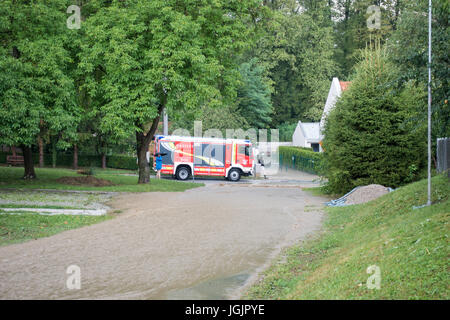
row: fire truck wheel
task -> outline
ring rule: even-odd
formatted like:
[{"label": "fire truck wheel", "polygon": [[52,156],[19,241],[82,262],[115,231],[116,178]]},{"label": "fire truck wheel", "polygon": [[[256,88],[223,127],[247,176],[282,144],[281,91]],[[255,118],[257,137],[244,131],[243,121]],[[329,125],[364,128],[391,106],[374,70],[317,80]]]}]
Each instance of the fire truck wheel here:
[{"label": "fire truck wheel", "polygon": [[176,172],[176,178],[179,180],[186,180],[188,179],[190,175],[190,171],[189,168],[183,166],[183,167],[178,168]]},{"label": "fire truck wheel", "polygon": [[232,171],[231,169],[228,175],[228,179],[231,181],[236,182],[240,180],[241,176],[240,170],[236,169],[232,169]]}]

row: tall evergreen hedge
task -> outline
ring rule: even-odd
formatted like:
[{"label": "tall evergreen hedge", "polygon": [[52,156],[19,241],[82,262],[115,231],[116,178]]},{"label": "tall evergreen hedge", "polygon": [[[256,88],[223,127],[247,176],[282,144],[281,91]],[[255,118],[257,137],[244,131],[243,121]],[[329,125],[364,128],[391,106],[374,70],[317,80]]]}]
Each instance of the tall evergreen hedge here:
[{"label": "tall evergreen hedge", "polygon": [[325,154],[325,175],[328,179],[328,187],[330,192],[343,193],[356,186],[372,184],[379,184],[391,187],[396,187],[415,180],[425,164],[426,154],[426,120],[419,116],[419,110],[426,107],[425,93],[424,88],[411,82],[401,84],[397,81],[401,76],[395,66],[390,62],[386,53],[382,48],[366,49],[362,54],[362,58],[357,67],[349,89],[345,91],[328,117],[324,131],[325,137],[323,143]]}]

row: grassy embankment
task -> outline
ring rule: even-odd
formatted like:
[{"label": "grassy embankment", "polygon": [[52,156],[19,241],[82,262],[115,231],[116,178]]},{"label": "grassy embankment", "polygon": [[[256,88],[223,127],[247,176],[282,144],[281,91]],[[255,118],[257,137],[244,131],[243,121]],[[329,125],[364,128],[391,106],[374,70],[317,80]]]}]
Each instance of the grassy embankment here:
[{"label": "grassy embankment", "polygon": [[[406,186],[366,204],[327,209],[328,215],[322,235],[317,239],[287,249],[284,253],[286,260],[280,260],[265,272],[261,281],[249,289],[247,298],[254,299],[449,299],[450,270],[448,261],[449,255],[449,244],[448,240],[450,208],[450,182],[446,176],[440,175],[432,179],[432,206],[413,210],[413,206],[423,205],[427,198],[427,181],[423,180]],[[372,274],[367,274],[367,268],[372,265],[379,266],[381,273],[380,289],[369,289],[365,283]]]},{"label": "grassy embankment", "polygon": [[[122,173],[134,173],[130,171],[105,169],[107,170],[96,169],[96,177],[112,181],[115,185],[98,187],[90,186],[78,186],[63,184],[56,181],[59,177],[81,176],[73,170],[65,169],[36,169],[37,179],[33,181],[26,181],[22,180],[23,168],[0,167],[0,209],[0,246],[50,236],[63,231],[97,223],[113,218],[115,213],[102,216],[40,215],[35,213],[19,212],[15,214],[1,213],[3,208],[36,208],[59,209],[81,209],[94,202],[102,202],[99,195],[91,194],[86,195],[72,194],[60,194],[48,192],[36,192],[31,189],[83,190],[88,191],[127,192],[182,191],[204,185],[196,183],[184,183],[176,181],[152,179],[150,184],[138,185],[136,176],[126,176]],[[21,192],[12,192],[5,189],[15,189]]]}]

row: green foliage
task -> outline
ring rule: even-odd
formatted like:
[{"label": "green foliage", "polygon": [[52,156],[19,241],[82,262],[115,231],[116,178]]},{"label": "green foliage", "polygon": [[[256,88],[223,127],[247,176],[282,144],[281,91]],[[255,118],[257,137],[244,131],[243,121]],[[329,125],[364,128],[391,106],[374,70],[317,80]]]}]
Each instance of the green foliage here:
[{"label": "green foliage", "polygon": [[278,126],[279,134],[279,140],[283,142],[291,142],[293,134],[296,128],[298,123],[296,122],[292,123],[284,123]]},{"label": "green foliage", "polygon": [[82,45],[80,68],[88,75],[85,85],[91,96],[102,96],[105,103],[99,106],[102,116],[101,131],[119,138],[126,137],[130,131],[142,132],[143,126],[152,121],[158,116],[160,104],[166,106],[169,111],[194,109],[206,102],[213,105],[235,97],[238,74],[234,64],[234,55],[247,46],[253,29],[246,23],[252,21],[252,14],[256,14],[258,1],[233,2],[217,1],[207,1],[200,3],[173,1],[143,1],[138,0],[127,3],[115,2],[110,6],[102,8],[85,20],[86,40]]},{"label": "green foliage", "polygon": [[268,85],[264,82],[263,75],[264,74],[263,69],[258,63],[256,59],[253,59],[248,62],[241,64],[240,68],[240,72],[242,79],[242,85],[238,88],[237,101],[237,111],[240,116],[244,118],[250,127],[258,129],[263,128],[268,128],[272,120],[271,117],[273,110],[271,99],[271,93]]},{"label": "green foliage", "polygon": [[156,130],[160,116],[165,108],[171,115],[176,112],[193,110],[203,105],[213,106],[227,105],[236,98],[236,89],[239,83],[239,73],[237,69],[236,56],[250,45],[254,35],[253,30],[261,8],[259,0],[238,1],[208,0],[199,2],[172,0],[157,0],[153,1],[141,0],[123,2],[117,1],[100,8],[84,21],[85,38],[81,45],[79,68],[85,75],[82,88],[96,101],[102,101],[95,108],[101,116],[100,132],[111,141],[117,141],[128,137],[130,133],[136,133],[136,146],[139,163],[139,183],[149,183],[149,168],[145,158],[145,153]]},{"label": "green foliage", "polygon": [[324,143],[325,157],[325,175],[328,179],[328,187],[330,192],[337,193],[344,193],[357,186],[375,183],[391,187],[397,187],[416,178],[416,171],[411,171],[412,165],[420,169],[424,167],[426,151],[425,123],[417,121],[424,92],[420,90],[415,83],[409,82],[402,86],[397,86],[395,82],[398,76],[398,70],[394,64],[390,62],[384,50],[377,48],[373,50],[365,50],[362,54],[362,59],[356,68],[356,72],[349,89],[343,93],[335,108],[330,114],[326,122]]},{"label": "green foliage", "polygon": [[330,8],[327,1],[321,0],[312,2],[301,1],[304,10],[300,10],[299,2],[290,0],[266,1],[266,5],[271,9],[271,17],[263,21],[266,34],[258,42],[251,54],[259,59],[267,72],[267,77],[271,80],[272,88],[272,101],[274,112],[272,125],[277,126],[283,123],[301,120],[315,121],[319,119],[329,88],[330,81],[337,71],[333,56],[334,44],[332,22],[330,18]]},{"label": "green foliage", "polygon": [[40,130],[40,126],[45,126],[54,134],[59,136],[59,147],[68,147],[68,141],[74,136],[77,123],[79,119],[79,111],[75,102],[75,92],[74,81],[69,75],[68,67],[71,62],[68,46],[70,31],[65,24],[68,1],[62,0],[57,0],[49,2],[37,2],[4,0],[0,5],[0,34],[4,35],[0,42],[0,143],[8,145],[33,145]]},{"label": "green foliage", "polygon": [[[107,156],[107,167],[111,168],[126,169],[133,170],[137,170],[138,168],[137,164],[136,159],[135,157],[123,156],[119,156],[113,155],[111,156]],[[150,166],[152,166],[152,158],[150,158]]]},{"label": "green foliage", "polygon": [[[121,155],[111,155],[106,157],[106,164],[108,168],[112,168],[133,170],[137,170],[136,157],[125,156]],[[101,167],[101,160],[102,156],[100,155],[78,154],[78,165],[81,167]],[[73,154],[57,153],[56,158],[56,165],[64,167],[72,167],[73,163]],[[52,154],[44,153],[44,165],[48,166],[52,166]],[[6,163],[6,158],[9,153],[0,152],[0,163]],[[36,152],[33,155],[33,160],[35,164],[39,164],[39,156]],[[150,158],[150,166],[152,166],[152,158]]]},{"label": "green foliage", "polygon": [[[397,28],[388,44],[394,61],[401,69],[401,81],[417,80],[423,83],[422,90],[427,90],[425,86],[428,80],[428,1],[408,1]],[[450,107],[448,103],[450,92],[450,72],[448,54],[450,50],[450,30],[448,17],[450,10],[450,3],[446,0],[434,0],[433,5],[432,42],[432,103],[433,121],[432,126],[433,142],[438,137],[450,137]],[[426,121],[427,101],[425,97],[422,101],[423,106],[422,121]]]},{"label": "green foliage", "polygon": [[227,129],[236,129],[248,127],[248,124],[237,109],[236,105],[225,105],[219,106],[203,105],[197,109],[180,111],[174,116],[170,134],[173,134],[175,130],[179,130],[175,134],[180,135],[180,128],[188,132],[181,135],[187,134],[193,136],[194,134],[194,121],[202,121],[202,128],[203,132],[212,129],[219,130],[224,138],[225,137]]},{"label": "green foliage", "polygon": [[302,16],[302,46],[300,56],[301,63],[299,67],[301,81],[299,90],[300,100],[304,106],[304,110],[302,111],[301,118],[305,122],[310,121],[312,122],[320,120],[330,87],[331,80],[339,70],[333,56],[334,46],[333,29],[329,18],[330,8],[324,4],[328,1],[315,1],[313,6],[306,14]]},{"label": "green foliage", "polygon": [[[359,50],[365,48],[368,43],[376,39],[381,40],[383,44],[391,35],[397,26],[399,18],[405,3],[412,0],[380,0],[376,1],[370,0],[336,0],[334,8],[334,17],[337,21],[335,25],[335,35],[336,47],[334,51],[335,60],[340,67],[338,75],[340,79],[347,79],[351,74],[355,65],[358,61],[358,54]],[[381,28],[370,30],[367,26],[367,21],[370,15],[366,12],[370,5],[378,5],[381,11]]]},{"label": "green foliage", "polygon": [[279,149],[280,162],[280,166],[286,166],[294,169],[311,173],[320,174],[322,170],[321,168],[323,159],[323,153],[314,152],[311,148],[292,147],[280,146]]}]

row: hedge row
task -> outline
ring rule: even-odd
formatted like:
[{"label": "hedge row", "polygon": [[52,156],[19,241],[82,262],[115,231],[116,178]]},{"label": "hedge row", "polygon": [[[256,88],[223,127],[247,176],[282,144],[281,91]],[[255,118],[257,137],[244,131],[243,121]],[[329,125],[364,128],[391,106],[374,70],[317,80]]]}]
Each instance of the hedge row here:
[{"label": "hedge row", "polygon": [[[108,168],[126,169],[133,170],[137,170],[138,168],[137,162],[135,157],[126,156],[118,155],[113,155],[111,156],[107,156],[106,160],[106,164]],[[82,154],[78,156],[78,165],[81,167],[101,167],[101,155],[88,155]],[[69,167],[73,166],[73,154],[66,154],[58,153],[56,157],[56,165],[59,166]],[[51,166],[53,162],[52,161],[52,154],[44,154],[44,166]],[[0,163],[6,163],[6,157],[11,153],[0,152]],[[35,164],[39,164],[39,154],[35,153],[33,155],[33,160]],[[150,166],[152,166],[152,158],[150,158]]]},{"label": "hedge row", "polygon": [[280,166],[289,167],[298,170],[316,174],[320,174],[322,166],[323,153],[315,152],[308,148],[279,146],[279,150],[280,162]]}]

